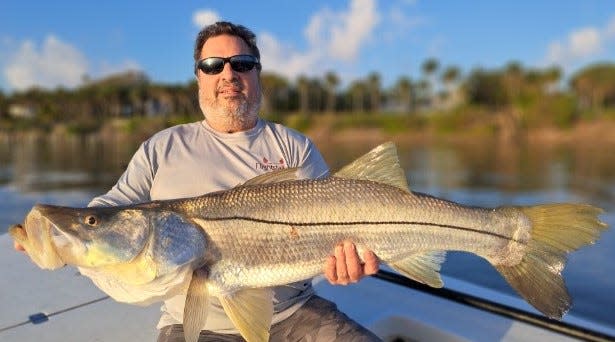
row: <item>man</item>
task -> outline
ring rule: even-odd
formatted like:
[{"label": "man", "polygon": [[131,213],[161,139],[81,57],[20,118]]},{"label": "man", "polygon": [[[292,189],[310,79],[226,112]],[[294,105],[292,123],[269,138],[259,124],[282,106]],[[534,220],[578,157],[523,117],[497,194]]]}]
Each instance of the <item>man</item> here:
[{"label": "man", "polygon": [[[205,119],[199,122],[172,127],[156,134],[141,145],[116,185],[106,194],[92,200],[90,206],[122,205],[141,202],[197,196],[214,191],[229,189],[258,175],[277,168],[298,167],[301,175],[307,178],[317,178],[327,174],[328,169],[321,155],[310,140],[296,131],[258,118],[261,98],[260,69],[260,55],[254,34],[245,27],[226,22],[219,22],[204,28],[198,35],[194,51],[195,69],[199,90],[199,103]],[[271,341],[300,340],[304,338],[311,341],[332,340],[374,341],[378,338],[338,311],[335,305],[315,295],[309,280],[275,288],[273,324],[271,330]],[[326,277],[331,283],[345,285],[377,271],[379,262],[373,253],[366,252],[361,263],[354,245],[348,241],[339,244],[323,266]],[[185,294],[167,300],[162,307],[162,316],[158,325],[160,331],[158,342],[184,341],[182,326]],[[209,303],[207,323],[202,329],[200,340],[221,340],[238,341],[243,340],[215,298]],[[96,281],[96,274],[88,272],[91,277]]]}]

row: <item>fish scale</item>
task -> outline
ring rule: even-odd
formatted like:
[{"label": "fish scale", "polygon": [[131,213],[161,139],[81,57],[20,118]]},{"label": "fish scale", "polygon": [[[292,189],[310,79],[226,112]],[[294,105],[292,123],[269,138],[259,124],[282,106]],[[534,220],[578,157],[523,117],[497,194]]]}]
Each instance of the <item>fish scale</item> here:
[{"label": "fish scale", "polygon": [[[215,249],[218,260],[211,260],[210,276],[212,281],[219,281],[218,287],[233,290],[243,287],[263,287],[305,279],[320,273],[326,258],[337,244],[344,240],[351,240],[360,245],[369,246],[384,262],[391,263],[414,254],[437,250],[463,250],[486,256],[497,254],[510,242],[511,231],[509,223],[501,218],[496,211],[463,206],[424,195],[407,192],[394,187],[366,180],[357,180],[332,177],[325,180],[307,180],[240,187],[229,191],[207,195],[188,202],[165,202],[160,209],[180,211],[199,218],[203,229],[207,234],[209,247]],[[437,207],[438,217],[431,214]],[[217,263],[228,259],[234,262]],[[193,211],[200,206],[203,210]],[[304,201],[308,193],[309,201]]]}]

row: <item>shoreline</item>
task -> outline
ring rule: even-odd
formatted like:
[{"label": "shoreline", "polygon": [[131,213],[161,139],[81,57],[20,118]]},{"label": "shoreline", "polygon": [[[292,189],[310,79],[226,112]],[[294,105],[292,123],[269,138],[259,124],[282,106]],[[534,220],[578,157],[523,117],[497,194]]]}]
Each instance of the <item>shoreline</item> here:
[{"label": "shoreline", "polygon": [[[359,142],[373,144],[389,141],[406,144],[457,144],[496,143],[503,146],[533,145],[538,144],[548,145],[593,144],[615,145],[615,120],[598,120],[590,122],[581,122],[568,129],[562,129],[547,127],[519,131],[517,135],[513,137],[501,135],[495,132],[465,130],[460,132],[437,133],[430,127],[421,130],[409,128],[402,132],[390,133],[379,127],[346,127],[339,129],[334,128],[335,122],[323,116],[322,122],[317,118],[309,128],[300,131],[314,141],[318,145],[323,144]],[[14,132],[0,131],[0,143],[5,144],[26,140],[47,139],[98,139],[109,141],[140,143],[165,127],[158,124],[147,123],[140,127],[129,130],[121,129],[121,125],[116,122],[109,122],[97,131],[85,134],[70,134],[63,125],[59,125],[50,132],[46,132],[41,129],[32,129]]]},{"label": "shoreline", "polygon": [[466,132],[452,133],[436,133],[429,129],[421,131],[411,130],[401,133],[389,134],[380,128],[346,128],[336,132],[326,125],[312,128],[304,132],[308,136],[315,142],[331,144],[332,143],[348,143],[360,141],[373,144],[390,140],[401,143],[432,144],[436,143],[453,144],[495,143],[500,145],[513,147],[521,145],[532,145],[539,144],[546,145],[593,144],[615,145],[615,121],[604,121],[583,122],[565,130],[548,127],[520,132],[516,139],[502,137],[496,134]]}]

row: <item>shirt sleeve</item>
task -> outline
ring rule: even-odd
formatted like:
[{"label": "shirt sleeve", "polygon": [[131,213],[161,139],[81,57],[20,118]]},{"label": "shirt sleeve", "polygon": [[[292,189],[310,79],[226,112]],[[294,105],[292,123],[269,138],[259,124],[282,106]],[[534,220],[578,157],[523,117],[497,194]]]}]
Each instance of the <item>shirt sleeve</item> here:
[{"label": "shirt sleeve", "polygon": [[139,148],[130,161],[125,171],[114,186],[106,193],[93,199],[87,206],[111,206],[126,205],[150,201],[150,190],[152,185],[154,174],[154,169],[151,156],[152,152],[148,152],[148,142],[144,142]]},{"label": "shirt sleeve", "polygon": [[314,179],[319,178],[325,177],[329,174],[329,169],[325,161],[320,152],[316,147],[314,143],[307,137],[307,142],[300,167],[300,175],[304,178]]}]

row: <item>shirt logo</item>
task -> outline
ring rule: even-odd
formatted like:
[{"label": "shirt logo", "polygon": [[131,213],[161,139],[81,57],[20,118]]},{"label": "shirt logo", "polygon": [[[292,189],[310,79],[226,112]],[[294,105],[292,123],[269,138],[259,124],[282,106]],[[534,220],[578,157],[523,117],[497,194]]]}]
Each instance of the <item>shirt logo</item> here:
[{"label": "shirt logo", "polygon": [[285,162],[283,158],[281,158],[277,161],[272,161],[268,159],[264,156],[261,161],[257,161],[254,167],[258,170],[272,171],[277,170],[285,169],[287,167]]}]

